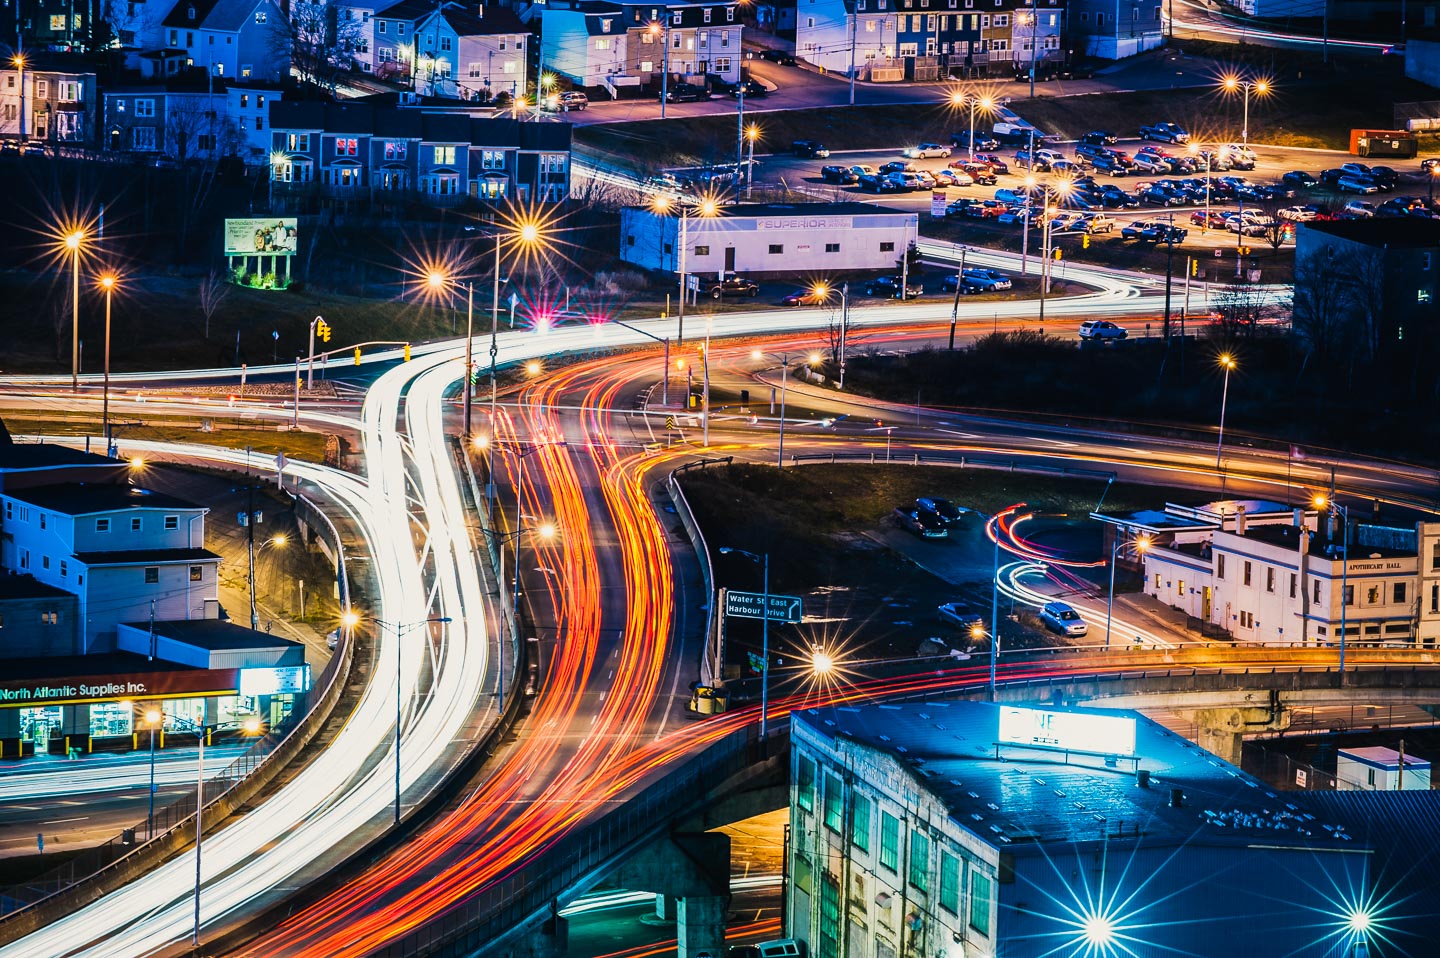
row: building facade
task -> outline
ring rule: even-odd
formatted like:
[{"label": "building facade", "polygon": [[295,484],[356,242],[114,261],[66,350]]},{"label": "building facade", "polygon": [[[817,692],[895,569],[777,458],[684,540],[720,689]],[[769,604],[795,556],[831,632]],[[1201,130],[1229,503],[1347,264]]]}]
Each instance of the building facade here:
[{"label": "building facade", "polygon": [[354,103],[280,103],[271,109],[271,182],[277,196],[305,194],[315,190],[332,199],[402,199],[411,197],[436,205],[453,205],[467,198],[489,202],[504,200],[559,202],[568,199],[570,184],[570,125],[565,123],[524,123],[511,119],[482,119],[456,113],[430,113],[417,108],[383,108]]},{"label": "building facade", "polygon": [[373,18],[373,37],[370,44],[375,73],[385,79],[404,79],[412,76],[416,57],[415,37],[417,24],[435,9],[435,4],[419,0],[401,0],[388,6],[378,5]]},{"label": "building facade", "polygon": [[231,83],[226,88],[226,111],[229,123],[234,125],[236,152],[249,165],[268,165],[272,139],[269,127],[269,115],[270,105],[283,99],[283,88],[279,85],[237,84]]},{"label": "building facade", "polygon": [[529,32],[513,12],[499,5],[481,5],[477,15],[455,4],[446,4],[415,25],[416,64],[413,76],[417,92],[427,95],[473,100],[488,100],[503,93],[513,98],[527,95],[527,61]]},{"label": "building facade", "polygon": [[216,77],[277,81],[289,73],[290,46],[284,10],[275,0],[179,0],[162,22],[166,48],[184,50],[188,66],[203,68]]},{"label": "building facade", "polygon": [[606,0],[558,0],[543,7],[541,66],[544,71],[553,72],[582,87],[605,87],[615,96],[619,87],[643,86],[658,92],[667,69],[671,81],[703,84],[710,78],[732,83],[740,79],[743,55],[741,44],[743,27],[736,3],[694,3],[659,5],[610,2]]},{"label": "building facade", "polygon": [[13,58],[5,60],[0,71],[0,138],[39,142],[57,146],[90,147],[96,142],[97,88],[95,72],[43,60],[27,58],[25,68],[18,68]]},{"label": "building facade", "polygon": [[906,250],[917,238],[918,214],[855,202],[788,205],[745,204],[721,208],[716,216],[687,215],[683,224],[677,212],[661,213],[647,207],[628,207],[621,210],[620,251],[622,260],[647,269],[679,273],[681,246],[684,242],[684,271],[696,275],[752,274],[798,272],[818,277],[837,271],[898,269]]},{"label": "building facade", "polygon": [[796,30],[796,56],[827,71],[848,76],[853,68],[858,78],[872,81],[927,80],[950,76],[969,77],[1008,75],[1029,70],[1033,58],[1037,71],[1062,57],[1060,43],[1066,10],[1059,0],[1002,0],[988,4],[983,0],[798,0]]},{"label": "building facade", "polygon": [[[212,162],[224,157],[242,155],[248,151],[251,131],[243,130],[239,118],[230,113],[233,106],[250,122],[265,122],[256,113],[249,97],[267,97],[267,94],[241,91],[232,96],[223,83],[212,83],[197,90],[189,80],[145,85],[115,87],[104,91],[103,102],[105,123],[103,148],[108,152],[167,157],[179,163],[194,161]],[[242,97],[246,98],[247,107],[240,107]]]},{"label": "building facade", "polygon": [[[1264,785],[1137,714],[953,700],[804,710],[791,715],[791,789],[785,934],[806,941],[815,958],[970,958],[997,955],[1013,958],[1106,953],[1143,934],[1142,954],[1194,952],[1194,915],[1205,915],[1205,954],[1326,954],[1326,942],[1297,946],[1297,938],[1313,921],[1313,903],[1302,896],[1282,902],[1267,891],[1276,887],[1371,888],[1362,844],[1333,836],[1325,818],[1310,829],[1302,809],[1268,801]],[[1108,917],[1114,939],[1097,942],[1091,918]]]},{"label": "building facade", "polygon": [[1159,47],[1164,43],[1164,25],[1160,0],[1128,0],[1124,4],[1114,0],[1067,0],[1068,41],[1077,54],[1106,59],[1123,59]]}]

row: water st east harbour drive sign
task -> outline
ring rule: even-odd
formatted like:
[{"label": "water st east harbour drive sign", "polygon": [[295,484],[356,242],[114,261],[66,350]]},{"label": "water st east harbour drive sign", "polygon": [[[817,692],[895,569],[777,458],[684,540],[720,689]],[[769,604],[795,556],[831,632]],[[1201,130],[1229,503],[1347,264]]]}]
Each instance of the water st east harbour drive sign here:
[{"label": "water st east harbour drive sign", "polygon": [[775,622],[798,623],[801,619],[801,597],[745,592],[731,590],[726,592],[725,609],[726,616],[758,619],[765,618]]}]

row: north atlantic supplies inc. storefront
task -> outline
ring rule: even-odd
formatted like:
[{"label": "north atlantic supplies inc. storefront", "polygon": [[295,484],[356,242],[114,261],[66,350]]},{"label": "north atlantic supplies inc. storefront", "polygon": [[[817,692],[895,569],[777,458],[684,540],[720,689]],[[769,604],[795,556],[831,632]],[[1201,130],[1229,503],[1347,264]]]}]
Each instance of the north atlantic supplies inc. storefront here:
[{"label": "north atlantic supplies inc. storefront", "polygon": [[[7,664],[7,674],[0,678],[0,758],[16,758],[37,752],[73,756],[95,751],[117,751],[150,747],[150,734],[156,734],[156,747],[164,747],[167,737],[174,744],[192,744],[203,729],[211,739],[238,731],[244,721],[257,717],[268,727],[285,721],[309,686],[309,665],[218,669],[191,668],[126,652],[68,658],[21,659]],[[159,712],[159,721],[152,724],[146,717]]]}]

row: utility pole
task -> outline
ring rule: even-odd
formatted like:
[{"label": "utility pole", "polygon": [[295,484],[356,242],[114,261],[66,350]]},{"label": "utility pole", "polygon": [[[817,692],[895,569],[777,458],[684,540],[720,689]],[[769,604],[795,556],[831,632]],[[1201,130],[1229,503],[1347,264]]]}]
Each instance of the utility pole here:
[{"label": "utility pole", "polygon": [[746,79],[742,71],[739,77],[739,94],[737,100],[737,140],[735,174],[736,197],[738,197],[742,170],[744,166],[744,104]]},{"label": "utility pole", "polygon": [[[1173,268],[1174,234],[1174,213],[1168,215],[1166,275],[1163,328],[1167,346],[1170,340],[1171,330],[1171,303]],[[1187,279],[1187,293],[1188,291],[1188,277]]]},{"label": "utility pole", "polygon": [[858,14],[850,14],[850,25],[849,105],[853,106],[855,102],[856,82],[856,51],[858,27]]},{"label": "utility pole", "polygon": [[950,325],[948,349],[953,351],[955,347],[956,326],[958,319],[958,308],[964,285],[964,276],[967,248],[962,247],[960,264],[956,276],[956,290],[953,305]]}]

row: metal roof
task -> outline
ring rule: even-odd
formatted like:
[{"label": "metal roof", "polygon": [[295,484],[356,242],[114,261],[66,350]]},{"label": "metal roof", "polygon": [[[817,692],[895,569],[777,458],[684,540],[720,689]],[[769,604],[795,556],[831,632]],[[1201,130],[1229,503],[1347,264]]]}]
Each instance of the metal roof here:
[{"label": "metal roof", "polygon": [[74,516],[129,509],[168,509],[201,510],[206,507],[176,497],[135,486],[113,484],[65,483],[53,485],[28,487],[5,492],[8,497],[52,512]]}]

